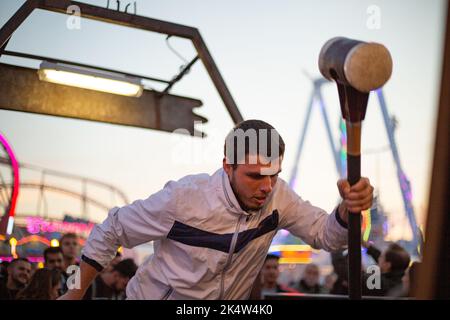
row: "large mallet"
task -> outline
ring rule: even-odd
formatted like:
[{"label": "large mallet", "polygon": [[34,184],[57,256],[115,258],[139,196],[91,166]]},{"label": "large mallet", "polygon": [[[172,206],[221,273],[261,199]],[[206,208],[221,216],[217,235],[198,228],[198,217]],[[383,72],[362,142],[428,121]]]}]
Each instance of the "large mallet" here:
[{"label": "large mallet", "polygon": [[[392,60],[389,52],[383,45],[376,43],[369,43],[337,36],[327,41],[320,52],[319,61],[319,69],[323,76],[329,80],[334,80],[337,85],[342,115],[346,122],[347,138],[347,178],[351,186],[359,181],[360,177],[361,151],[360,143],[361,139],[361,123],[364,119],[370,91],[374,90],[384,85],[390,77],[392,72]],[[349,298],[354,299],[361,299],[361,212],[349,212],[348,231],[349,275]]]}]

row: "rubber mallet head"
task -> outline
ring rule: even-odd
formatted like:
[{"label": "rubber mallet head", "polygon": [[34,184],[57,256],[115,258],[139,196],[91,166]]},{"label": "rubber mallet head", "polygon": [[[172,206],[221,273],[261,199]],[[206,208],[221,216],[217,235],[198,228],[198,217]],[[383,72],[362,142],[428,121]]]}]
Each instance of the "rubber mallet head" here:
[{"label": "rubber mallet head", "polygon": [[365,42],[341,37],[337,37],[329,40],[325,43],[321,50],[318,63],[320,71],[326,79],[336,81],[338,88],[342,114],[345,119],[353,123],[362,121],[365,115],[369,92],[379,88],[385,84],[391,76],[392,70],[392,59],[390,53],[382,44]]},{"label": "rubber mallet head", "polygon": [[325,43],[321,50],[319,57],[319,69],[323,76],[329,80],[334,80],[342,84],[351,86],[361,92],[367,93],[384,85],[390,77],[392,72],[392,59],[390,54],[386,47],[378,43],[370,43],[341,37],[337,37],[331,39]]}]

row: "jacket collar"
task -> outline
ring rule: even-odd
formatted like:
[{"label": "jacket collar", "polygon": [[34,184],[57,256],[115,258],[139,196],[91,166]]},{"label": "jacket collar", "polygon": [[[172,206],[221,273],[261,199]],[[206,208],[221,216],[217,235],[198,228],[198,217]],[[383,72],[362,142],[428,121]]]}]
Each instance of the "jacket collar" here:
[{"label": "jacket collar", "polygon": [[232,189],[228,176],[222,167],[219,171],[221,176],[221,190],[225,201],[224,201],[227,208],[230,212],[237,214],[252,215],[241,208],[239,203]]}]

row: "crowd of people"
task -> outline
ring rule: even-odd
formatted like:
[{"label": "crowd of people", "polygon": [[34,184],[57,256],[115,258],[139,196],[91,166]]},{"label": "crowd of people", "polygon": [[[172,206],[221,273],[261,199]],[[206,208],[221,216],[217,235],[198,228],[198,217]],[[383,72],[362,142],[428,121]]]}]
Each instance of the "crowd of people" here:
[{"label": "crowd of people", "polygon": [[[39,269],[25,258],[16,258],[9,263],[5,261],[0,265],[0,300],[54,300],[68,291],[68,267],[77,266],[80,249],[77,234],[70,233],[62,236],[59,247],[48,247],[43,251],[44,263],[43,268]],[[279,256],[272,254],[267,255],[262,269],[255,284],[251,299],[263,299],[267,294],[280,293],[326,294],[348,295],[347,255],[343,251],[331,253],[333,269],[332,273],[321,277],[319,266],[313,263],[306,265],[300,279],[287,285],[279,283],[280,270],[279,265]],[[391,244],[383,252],[371,244],[364,243],[368,253],[378,265],[380,272],[380,286],[373,288],[365,285],[371,274],[363,273],[363,296],[374,296],[411,297],[413,287],[416,281],[417,269],[420,263],[416,262],[411,263],[410,256],[406,250],[397,244]],[[88,300],[106,299],[121,300],[126,298],[125,290],[128,282],[136,272],[137,266],[132,259],[123,259],[121,254],[117,252],[116,256],[111,262],[96,278],[85,294],[83,299]]]},{"label": "crowd of people", "polygon": [[[43,268],[37,268],[36,265],[25,258],[17,258],[8,263],[4,260],[1,264],[0,275],[0,300],[55,300],[68,290],[68,280],[72,273],[75,277],[75,270],[68,270],[70,266],[78,266],[78,260],[80,249],[79,240],[77,235],[73,233],[69,233],[62,236],[59,242],[61,246],[55,247],[48,247],[43,251],[44,263]],[[111,262],[97,277],[87,291],[84,297],[85,300],[92,300],[105,299],[120,300],[126,298],[125,289],[129,280],[133,277],[138,267],[132,259],[123,259],[119,251],[116,256]]]},{"label": "crowd of people", "polygon": [[[320,271],[319,266],[313,263],[306,265],[302,275],[298,282],[294,282],[287,285],[279,284],[279,256],[272,254],[267,255],[262,269],[253,290],[251,299],[260,299],[267,295],[278,293],[326,294],[339,295],[348,295],[348,257],[345,251],[339,251],[331,254],[333,269],[333,273],[323,276],[323,282],[321,283]],[[362,290],[363,296],[411,297],[413,297],[413,290],[417,282],[417,272],[420,262],[411,262],[411,258],[408,252],[398,244],[392,243],[383,251],[368,243],[362,244],[367,250],[367,254],[372,257],[377,264],[379,272],[379,282],[370,276],[378,276],[375,272],[366,272],[367,269],[363,268],[362,281]]]}]

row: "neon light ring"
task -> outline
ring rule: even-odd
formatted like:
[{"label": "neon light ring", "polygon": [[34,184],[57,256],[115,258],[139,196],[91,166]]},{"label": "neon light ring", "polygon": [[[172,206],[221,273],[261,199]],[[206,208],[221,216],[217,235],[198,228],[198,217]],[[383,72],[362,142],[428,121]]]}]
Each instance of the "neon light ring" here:
[{"label": "neon light ring", "polygon": [[0,156],[0,164],[5,164],[11,168],[12,172],[12,183],[9,185],[6,184],[0,171],[0,203],[4,210],[4,214],[0,222],[0,235],[4,235],[5,233],[9,235],[12,233],[14,222],[14,217],[16,205],[17,200],[19,191],[19,166],[13,151],[10,145],[4,136],[0,132],[0,144],[2,148],[6,153],[7,157]]}]

